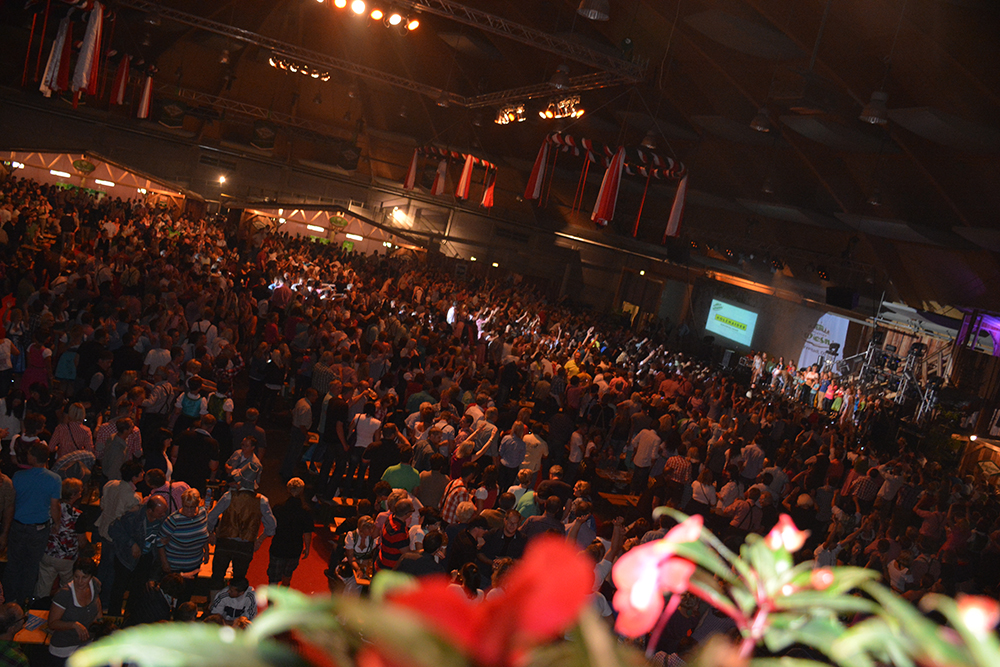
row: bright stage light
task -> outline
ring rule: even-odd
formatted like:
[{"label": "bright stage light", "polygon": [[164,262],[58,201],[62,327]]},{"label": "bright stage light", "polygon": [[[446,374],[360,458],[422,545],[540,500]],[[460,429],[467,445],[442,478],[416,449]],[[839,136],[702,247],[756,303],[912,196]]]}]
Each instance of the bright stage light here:
[{"label": "bright stage light", "polygon": [[115,187],[115,183],[110,181],[99,179],[95,179],[95,183],[101,185],[103,185],[109,187]]},{"label": "bright stage light", "polygon": [[384,15],[381,9],[376,8],[371,11],[370,17],[377,21],[382,19]]},{"label": "bright stage light", "polygon": [[359,241],[364,241],[364,237],[356,234],[347,233],[349,234],[346,234],[346,238],[351,240],[361,242]]},{"label": "bright stage light", "polygon": [[50,174],[55,176],[64,178],[68,178],[71,176],[69,173],[61,171],[55,170],[50,170]]},{"label": "bright stage light", "polygon": [[364,0],[354,0],[351,4],[351,9],[355,14],[360,15],[364,14],[366,10],[366,5]]}]

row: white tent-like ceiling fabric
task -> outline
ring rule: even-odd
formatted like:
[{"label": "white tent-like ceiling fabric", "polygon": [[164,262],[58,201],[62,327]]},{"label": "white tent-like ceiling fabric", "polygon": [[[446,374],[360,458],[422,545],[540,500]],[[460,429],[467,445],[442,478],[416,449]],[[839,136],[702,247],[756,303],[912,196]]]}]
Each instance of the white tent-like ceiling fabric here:
[{"label": "white tent-like ceiling fabric", "polygon": [[363,252],[388,246],[418,249],[411,241],[365,221],[348,213],[323,209],[296,208],[292,209],[252,207],[245,209],[248,214],[265,218],[277,226],[277,230],[300,236],[310,236],[336,242],[351,241],[355,243],[354,247]]},{"label": "white tent-like ceiling fabric", "polygon": [[188,197],[202,199],[197,195],[167,182],[114,163],[98,155],[87,152],[45,152],[13,150],[0,152],[0,160],[19,165],[15,170],[17,176],[57,185],[70,185],[105,192],[110,196],[128,199],[149,195],[159,195],[177,199]]}]

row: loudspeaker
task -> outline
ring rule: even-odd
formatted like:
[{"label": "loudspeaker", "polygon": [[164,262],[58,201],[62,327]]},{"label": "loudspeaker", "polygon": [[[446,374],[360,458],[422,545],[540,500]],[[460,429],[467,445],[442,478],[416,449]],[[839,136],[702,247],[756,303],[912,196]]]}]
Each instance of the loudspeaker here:
[{"label": "loudspeaker", "polygon": [[836,286],[828,286],[826,290],[826,304],[848,310],[852,310],[858,306],[859,300],[859,295],[857,291],[849,288]]}]

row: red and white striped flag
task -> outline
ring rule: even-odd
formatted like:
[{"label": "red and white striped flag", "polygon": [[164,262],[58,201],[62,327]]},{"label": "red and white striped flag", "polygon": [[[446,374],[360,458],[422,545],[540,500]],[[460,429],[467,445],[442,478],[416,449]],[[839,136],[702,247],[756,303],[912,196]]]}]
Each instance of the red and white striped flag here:
[{"label": "red and white striped flag", "polygon": [[470,153],[466,158],[465,162],[455,194],[456,199],[467,200],[469,196],[472,176],[475,159]]},{"label": "red and white striped flag", "polygon": [[441,160],[438,166],[436,175],[432,185],[431,194],[436,195],[444,194],[446,189],[447,171],[447,160]]},{"label": "red and white striped flag", "polygon": [[487,175],[485,184],[485,188],[481,202],[481,206],[487,208],[492,208],[494,204],[494,195],[496,176],[496,168],[492,169],[487,169]]},{"label": "red and white striped flag", "polygon": [[129,77],[130,55],[124,55],[116,71],[111,93],[110,103],[114,105],[122,105],[124,102],[126,89]]},{"label": "red and white striped flag", "polygon": [[663,243],[666,243],[667,237],[677,237],[679,233],[679,229],[685,203],[687,183],[687,174],[681,180],[677,190],[663,238]]},{"label": "red and white striped flag", "polygon": [[548,155],[549,146],[548,142],[544,142],[540,149],[527,183],[524,198],[527,200],[536,200],[540,198],[545,177],[545,171]]},{"label": "red and white striped flag", "polygon": [[143,87],[137,114],[137,118],[144,119],[148,118],[151,104],[152,76],[147,75]]},{"label": "red and white striped flag", "polygon": [[624,147],[619,147],[612,160],[605,174],[594,210],[592,214],[592,220],[600,227],[604,227],[612,220],[614,216],[624,160]]},{"label": "red and white striped flag", "polygon": [[61,22],[55,39],[52,45],[40,86],[40,90],[45,97],[50,97],[53,92],[58,93],[69,88],[69,67],[72,42],[72,24],[70,18],[66,17]]},{"label": "red and white striped flag", "polygon": [[408,190],[414,190],[418,163],[419,149],[415,149],[412,159],[403,184],[403,189]]},{"label": "red and white striped flag", "polygon": [[102,36],[103,18],[103,5],[95,1],[93,9],[90,13],[80,52],[78,57],[71,87],[73,91],[95,95],[97,91],[99,54]]}]

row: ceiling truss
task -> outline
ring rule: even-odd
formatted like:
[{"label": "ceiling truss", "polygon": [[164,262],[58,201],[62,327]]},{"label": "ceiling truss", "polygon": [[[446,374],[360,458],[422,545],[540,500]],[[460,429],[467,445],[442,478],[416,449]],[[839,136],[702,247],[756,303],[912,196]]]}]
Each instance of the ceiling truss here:
[{"label": "ceiling truss", "polygon": [[[422,0],[409,4],[421,10],[448,17],[547,51],[558,52],[568,57],[597,67],[601,71],[571,78],[569,87],[557,89],[546,83],[510,89],[468,97],[370,67],[324,54],[231,25],[171,8],[146,0],[119,0],[119,5],[259,47],[315,67],[338,70],[420,94],[436,100],[446,94],[449,103],[469,108],[478,108],[560,94],[565,95],[640,80],[645,70],[645,64],[633,63],[598,52],[578,44],[445,0]],[[484,26],[473,21],[485,21]]]}]

